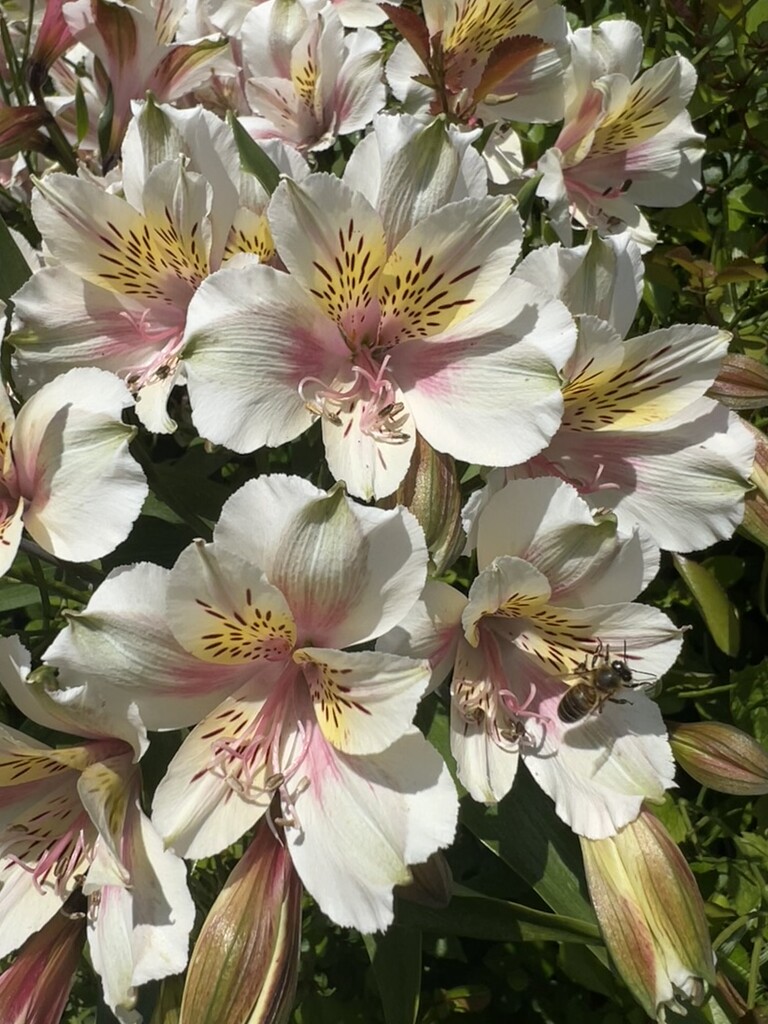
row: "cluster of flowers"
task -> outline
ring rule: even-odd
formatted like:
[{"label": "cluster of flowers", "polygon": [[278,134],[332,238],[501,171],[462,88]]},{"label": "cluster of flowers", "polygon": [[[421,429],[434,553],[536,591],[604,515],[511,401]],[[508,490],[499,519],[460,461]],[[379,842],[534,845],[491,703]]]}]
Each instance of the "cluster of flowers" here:
[{"label": "cluster of flowers", "polygon": [[[2,476],[1,571],[11,568],[24,533],[58,560],[101,559],[128,536],[148,494],[144,474],[128,448],[136,432],[173,433],[171,391],[186,387],[192,424],[204,440],[242,455],[295,440],[319,420],[328,469],[339,484],[326,493],[297,475],[260,475],[231,494],[208,542],[189,545],[170,570],[145,562],[113,571],[53,641],[36,670],[18,638],[0,640],[0,683],[31,723],[82,737],[79,745],[51,747],[7,726],[0,727],[0,873],[1,957],[23,945],[32,958],[58,944],[59,1014],[82,936],[72,900],[84,897],[89,951],[109,1005],[124,1024],[137,1020],[137,987],[185,968],[194,913],[182,859],[214,856],[262,822],[244,865],[269,862],[268,905],[298,904],[296,876],[333,921],[370,933],[393,921],[393,890],[454,837],[459,805],[449,769],[412,722],[422,696],[440,687],[450,703],[451,747],[460,782],[475,800],[494,804],[511,791],[520,758],[584,845],[597,908],[602,842],[620,859],[634,827],[648,846],[659,828],[642,808],[673,786],[673,753],[659,709],[635,681],[661,677],[677,657],[682,635],[662,612],[634,601],[656,574],[661,550],[694,551],[731,535],[742,518],[755,441],[736,415],[707,397],[730,339],[708,325],[681,325],[627,338],[642,294],[642,253],[656,241],[638,206],[683,204],[698,191],[700,140],[685,109],[696,79],[686,59],[674,56],[643,72],[640,30],[622,19],[572,31],[552,0],[424,0],[423,13],[369,0],[133,0],[51,0],[30,19],[29,105],[6,106],[0,126],[4,155],[19,147],[60,156],[29,185],[27,161],[4,160],[5,189],[30,205],[42,250],[18,241],[31,275],[11,299],[12,388],[0,394]],[[712,978],[711,952],[653,974],[651,1014]],[[140,763],[153,731],[189,729],[144,812]],[[524,189],[541,197],[560,244],[538,246],[520,261],[525,231],[519,213]],[[563,122],[555,143],[526,169],[514,123]],[[459,518],[454,459],[488,469]],[[437,578],[463,550],[478,566],[467,595]],[[414,473],[429,478],[429,502],[413,514],[396,501]],[[35,989],[11,967],[0,988],[27,1007]],[[590,228],[586,243],[572,246],[574,226]]]}]

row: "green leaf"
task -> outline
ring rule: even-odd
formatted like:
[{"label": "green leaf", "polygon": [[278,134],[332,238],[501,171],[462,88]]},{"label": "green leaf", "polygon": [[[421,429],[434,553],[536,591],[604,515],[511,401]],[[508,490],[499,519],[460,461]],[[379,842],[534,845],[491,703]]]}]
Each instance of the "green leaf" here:
[{"label": "green leaf", "polygon": [[39,591],[37,587],[4,578],[0,580],[0,612],[8,611],[39,603]]},{"label": "green leaf", "polygon": [[687,586],[717,647],[726,654],[734,656],[738,653],[740,642],[740,626],[736,611],[712,572],[705,566],[694,561],[675,554],[673,558],[674,565]]},{"label": "green leaf", "polygon": [[397,920],[403,923],[446,936],[455,936],[503,942],[530,941],[546,941],[569,942],[603,945],[597,925],[583,920],[533,909],[524,905],[486,896],[456,885],[453,897],[446,908],[433,908],[403,900],[398,905]]},{"label": "green leaf", "polygon": [[366,935],[364,940],[371,962],[379,990],[386,1024],[414,1024],[418,1015],[421,984],[421,930],[395,923],[382,935]]},{"label": "green leaf", "polygon": [[731,695],[731,710],[736,724],[751,734],[764,745],[768,745],[768,659],[758,664],[747,667],[740,671],[731,672],[730,680],[734,685]]},{"label": "green leaf", "polygon": [[269,195],[273,193],[279,184],[280,172],[277,166],[266,153],[248,134],[235,117],[231,117],[230,122],[243,169],[257,178]]},{"label": "green leaf", "polygon": [[28,280],[32,272],[12,236],[4,220],[0,217],[0,299],[7,303],[15,293]]},{"label": "green leaf", "polygon": [[89,126],[89,114],[85,98],[80,79],[78,77],[75,95],[76,131],[77,145],[79,146],[87,134]]}]

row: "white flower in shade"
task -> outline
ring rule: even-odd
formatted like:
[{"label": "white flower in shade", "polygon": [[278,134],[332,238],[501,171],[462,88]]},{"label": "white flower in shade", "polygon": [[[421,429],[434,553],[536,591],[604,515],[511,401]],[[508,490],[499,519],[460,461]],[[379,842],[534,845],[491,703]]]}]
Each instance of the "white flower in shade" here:
[{"label": "white flower in shade", "polygon": [[[96,365],[123,377],[137,397],[137,413],[149,430],[167,432],[175,428],[166,410],[167,397],[175,384],[183,383],[182,339],[189,301],[205,277],[238,254],[251,253],[266,261],[274,252],[264,213],[268,196],[253,176],[241,173],[238,153],[229,127],[201,108],[178,111],[149,102],[136,107],[136,117],[125,139],[122,195],[110,194],[97,181],[54,173],[39,182],[32,209],[44,241],[48,266],[36,272],[15,296],[15,377],[23,389],[32,388],[73,366]],[[304,162],[297,153],[288,158],[278,143],[269,150],[283,170],[300,172]]]},{"label": "white flower in shade", "polygon": [[630,240],[593,238],[591,245],[568,250],[553,245],[533,252],[519,267],[518,275],[565,302],[577,317],[579,337],[575,351],[563,368],[563,422],[545,450],[527,463],[489,474],[487,492],[477,492],[465,513],[465,525],[471,536],[472,522],[484,500],[506,480],[526,476],[556,476],[573,484],[590,506],[613,510],[622,525],[640,524],[661,548],[682,552],[699,549],[732,535],[742,519],[754,456],[754,439],[738,415],[704,395],[714,382],[731,335],[707,325],[679,325],[625,340],[621,335],[633,320],[642,283],[639,249]]},{"label": "white flower in shade", "polygon": [[126,386],[111,374],[95,369],[72,370],[41,388],[15,416],[6,392],[0,387],[0,575],[9,569],[18,549],[24,527],[42,548],[60,558],[71,561],[86,561],[106,555],[127,537],[149,490],[142,471],[127,449],[136,429],[122,423],[121,410],[133,404]]},{"label": "white flower in shade", "polygon": [[[17,638],[0,638],[0,682],[23,713],[39,725],[88,737],[80,746],[51,748],[7,726],[0,727],[0,787],[3,795],[0,816],[0,909],[4,924],[0,954],[4,958],[54,917],[75,890],[81,889],[88,902],[87,931],[93,966],[102,979],[105,1000],[123,1024],[137,1024],[136,987],[183,970],[187,962],[189,934],[194,920],[194,905],[186,886],[184,862],[167,849],[141,808],[141,778],[135,758],[146,742],[135,721],[113,719],[117,730],[109,732],[110,712],[103,706],[95,710],[82,702],[82,688],[72,687],[61,704],[54,703],[41,684],[29,683],[29,656]],[[124,734],[134,745],[116,736]]]},{"label": "white flower in shade", "polygon": [[300,478],[271,476],[247,483],[225,505],[211,544],[196,543],[184,551],[171,571],[140,565],[106,580],[82,615],[73,616],[45,656],[59,670],[62,687],[83,678],[87,701],[106,701],[112,709],[135,706],[148,728],[171,728],[198,722],[181,746],[155,794],[152,819],[168,845],[182,855],[196,858],[212,855],[238,839],[278,801],[286,842],[302,881],[324,911],[338,923],[372,932],[392,921],[392,888],[410,879],[409,865],[421,862],[453,838],[457,811],[455,789],[439,756],[411,723],[429,676],[428,664],[410,658],[346,648],[367,643],[389,629],[409,611],[424,584],[427,556],[424,539],[413,517],[403,510],[385,511],[355,505],[338,489],[328,496]]},{"label": "white flower in shade", "polygon": [[[557,480],[516,480],[494,495],[480,514],[478,525],[478,574],[466,598],[443,583],[431,582],[413,613],[379,642],[383,649],[430,659],[435,684],[453,667],[451,725],[451,745],[463,785],[477,801],[498,802],[511,788],[521,755],[538,784],[554,799],[557,812],[575,832],[591,837],[608,836],[638,815],[643,799],[660,799],[673,780],[673,761],[662,718],[655,704],[634,683],[664,674],[681,648],[680,631],[657,609],[631,602],[656,574],[659,552],[636,532],[622,533],[611,516],[596,516],[571,487]],[[618,660],[635,674],[631,686],[624,686],[580,716],[567,715],[560,703],[571,688],[589,681],[591,668],[602,668]]]},{"label": "white flower in shade", "polygon": [[570,36],[571,60],[565,76],[566,99],[565,122],[553,147],[540,158],[537,169],[544,173],[536,193],[548,201],[551,224],[564,244],[572,244],[572,219],[581,225],[596,227],[603,233],[629,228],[638,242],[649,248],[656,240],[637,206],[674,207],[689,201],[700,188],[700,168],[703,137],[694,131],[686,107],[696,85],[696,73],[689,61],[679,55],[667,58],[638,76],[644,48],[639,26],[629,21],[603,21],[598,27],[579,29]]},{"label": "white flower in shade", "polygon": [[[333,176],[317,174],[298,184],[282,181],[267,212],[278,252],[289,273],[258,265],[222,270],[205,282],[190,305],[185,336],[188,383],[195,425],[203,436],[242,453],[292,440],[320,417],[329,468],[357,497],[382,497],[394,491],[408,470],[417,431],[435,448],[465,460],[498,465],[525,460],[542,449],[560,422],[559,368],[571,350],[574,331],[566,310],[508,274],[521,245],[521,226],[512,201],[506,198],[467,198],[440,206],[398,237],[408,221],[403,204],[388,201],[395,222],[390,226],[364,196]],[[428,202],[422,181],[410,191]],[[379,201],[395,182],[381,182]]]},{"label": "white flower in shade", "polygon": [[405,10],[400,18],[396,10],[388,12],[405,39],[396,46],[386,68],[388,83],[407,111],[421,116],[442,114],[472,124],[479,118],[487,123],[504,120],[557,121],[563,114],[563,66],[560,53],[567,57],[565,9],[551,0],[509,0],[503,4],[485,0],[424,0],[424,21]]},{"label": "white flower in shade", "polygon": [[363,130],[385,105],[386,92],[382,77],[380,37],[372,29],[362,28],[346,34],[336,9],[330,6],[321,13],[315,13],[301,0],[268,0],[253,9],[244,20],[241,32],[246,96],[256,116],[242,118],[242,124],[255,139],[279,139],[303,151],[319,151],[332,146],[337,136]]}]

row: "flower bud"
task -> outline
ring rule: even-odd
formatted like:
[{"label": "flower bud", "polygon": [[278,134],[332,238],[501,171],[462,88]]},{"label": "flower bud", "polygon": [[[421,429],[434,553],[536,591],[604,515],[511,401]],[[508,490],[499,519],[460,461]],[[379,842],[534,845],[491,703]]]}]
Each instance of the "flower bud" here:
[{"label": "flower bud", "polygon": [[638,818],[611,837],[597,840],[582,839],[581,843],[590,895],[607,948],[621,977],[649,1016],[664,1022],[666,1007],[684,1013],[683,1003],[688,1000],[699,1006],[705,998],[707,986],[715,981],[714,958],[701,898],[692,874],[678,847],[655,817],[644,809]]},{"label": "flower bud", "polygon": [[439,575],[452,564],[461,552],[464,542],[461,524],[461,494],[453,458],[432,448],[421,436],[417,434],[416,446],[407,475],[393,496],[379,503],[381,507],[390,508],[400,505],[407,507],[414,515],[424,531],[434,573]]},{"label": "flower bud", "polygon": [[0,975],[0,1004],[3,1024],[59,1024],[65,1007],[80,958],[86,932],[85,913],[71,913],[66,905],[25,942],[11,966]]},{"label": "flower bud", "polygon": [[700,783],[718,792],[747,796],[768,794],[768,754],[755,739],[734,726],[716,722],[697,722],[693,723],[668,723],[670,741],[675,758],[687,773]]},{"label": "flower bud", "polygon": [[768,367],[754,358],[739,354],[728,354],[723,359],[720,370],[713,384],[707,393],[709,397],[716,399],[731,409],[748,409],[761,408],[768,405]]},{"label": "flower bud", "polygon": [[755,458],[749,481],[755,485],[753,490],[747,493],[745,500],[745,510],[741,529],[754,540],[768,547],[768,438],[759,430],[744,419],[743,424],[751,431],[756,443]]},{"label": "flower bud", "polygon": [[266,822],[262,820],[250,845],[230,875],[205,920],[191,958],[181,1007],[180,1024],[287,1024],[293,1007],[297,985],[301,928],[301,886],[285,847],[271,832]]}]

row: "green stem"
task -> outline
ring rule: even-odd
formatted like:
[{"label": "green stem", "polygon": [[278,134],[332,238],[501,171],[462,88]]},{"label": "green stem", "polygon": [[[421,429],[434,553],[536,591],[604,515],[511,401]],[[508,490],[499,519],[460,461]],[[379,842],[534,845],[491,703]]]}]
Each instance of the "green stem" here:
[{"label": "green stem", "polygon": [[41,600],[44,629],[49,629],[52,617],[52,612],[47,583],[45,578],[40,560],[32,555],[28,556],[35,582],[40,594]]},{"label": "green stem", "polygon": [[[47,589],[68,600],[72,600],[81,605],[85,605],[90,595],[60,582],[55,580],[48,580],[46,584]],[[34,573],[21,569],[17,569],[12,573],[8,573],[5,577],[16,582],[31,584],[39,588],[39,585]]]},{"label": "green stem", "polygon": [[677,696],[681,699],[696,699],[715,694],[730,692],[733,688],[735,684],[723,684],[723,686],[706,688],[701,690],[697,690],[684,692],[680,692]]},{"label": "green stem", "polygon": [[743,20],[751,9],[757,2],[757,0],[751,0],[744,6],[740,6],[736,14],[728,20],[721,30],[717,32],[704,48],[690,60],[695,67],[720,41],[733,27]]},{"label": "green stem", "polygon": [[764,941],[762,934],[758,934],[754,942],[751,959],[747,998],[747,1005],[750,1010],[754,1007],[756,999],[759,979],[760,960]]}]

